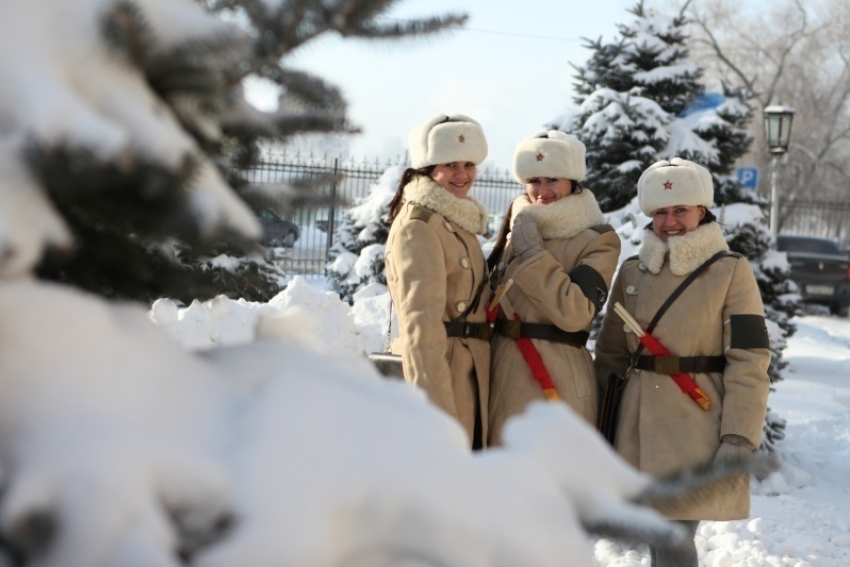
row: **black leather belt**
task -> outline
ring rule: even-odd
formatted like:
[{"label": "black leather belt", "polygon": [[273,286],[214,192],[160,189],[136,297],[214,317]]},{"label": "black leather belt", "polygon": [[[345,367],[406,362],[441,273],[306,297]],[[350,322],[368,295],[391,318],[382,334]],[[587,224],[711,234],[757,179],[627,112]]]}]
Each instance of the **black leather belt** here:
[{"label": "black leather belt", "polygon": [[470,338],[488,341],[491,335],[491,328],[488,322],[475,323],[459,320],[445,322],[447,337],[464,338]]},{"label": "black leather belt", "polygon": [[641,355],[637,359],[632,366],[637,369],[652,371],[661,374],[667,374],[671,375],[679,372],[696,373],[723,372],[727,362],[725,356],[706,356],[686,357],[664,356],[645,356]]},{"label": "black leather belt", "polygon": [[523,323],[516,321],[510,321],[502,319],[495,322],[494,331],[504,336],[512,338],[529,338],[545,340],[569,345],[579,347],[585,346],[589,337],[589,333],[585,331],[573,332],[568,332],[561,329],[554,325],[530,323]]}]

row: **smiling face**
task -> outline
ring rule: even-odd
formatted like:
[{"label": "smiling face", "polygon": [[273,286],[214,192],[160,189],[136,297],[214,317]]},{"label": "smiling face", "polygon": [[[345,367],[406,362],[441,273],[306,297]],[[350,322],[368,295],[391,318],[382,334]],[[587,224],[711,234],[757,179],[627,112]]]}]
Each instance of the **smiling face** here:
[{"label": "smiling face", "polygon": [[706,209],[701,206],[695,206],[678,205],[657,209],[652,214],[652,230],[663,242],[667,242],[669,238],[683,235],[695,229],[699,226],[699,222],[705,217]]},{"label": "smiling face", "polygon": [[549,204],[572,194],[572,181],[568,179],[560,178],[535,177],[528,180],[525,185],[526,192],[530,201],[534,204]]},{"label": "smiling face", "polygon": [[475,164],[471,162],[452,162],[435,166],[430,176],[433,180],[457,198],[465,198],[471,188],[475,178],[477,169]]}]

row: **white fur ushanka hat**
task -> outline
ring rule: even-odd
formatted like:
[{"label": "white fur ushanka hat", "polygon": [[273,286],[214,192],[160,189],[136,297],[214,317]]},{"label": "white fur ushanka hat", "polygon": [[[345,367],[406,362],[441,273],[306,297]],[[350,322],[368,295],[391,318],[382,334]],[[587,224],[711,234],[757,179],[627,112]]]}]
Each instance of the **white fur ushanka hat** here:
[{"label": "white fur ushanka hat", "polygon": [[514,172],[516,179],[524,185],[530,178],[543,177],[580,181],[584,179],[586,170],[585,159],[586,148],[583,143],[573,136],[554,130],[538,132],[520,142],[514,153]]},{"label": "white fur ushanka hat", "polygon": [[468,116],[457,114],[450,115],[440,114],[416,126],[410,131],[408,139],[411,167],[418,169],[429,166],[461,161],[468,161],[478,165],[484,161],[488,154],[488,145],[480,124]]},{"label": "white fur ushanka hat", "polygon": [[638,181],[638,198],[641,211],[646,215],[651,217],[654,210],[679,205],[712,207],[714,202],[714,190],[711,174],[707,169],[695,163],[679,158],[673,158],[669,161],[662,160],[655,163],[645,170]]}]

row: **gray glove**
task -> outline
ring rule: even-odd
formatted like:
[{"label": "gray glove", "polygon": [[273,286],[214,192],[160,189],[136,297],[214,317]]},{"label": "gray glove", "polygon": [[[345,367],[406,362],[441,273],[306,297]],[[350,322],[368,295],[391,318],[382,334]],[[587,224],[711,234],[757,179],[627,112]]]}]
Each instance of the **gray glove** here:
[{"label": "gray glove", "polygon": [[755,448],[749,440],[742,436],[731,434],[723,435],[721,444],[714,458],[715,462],[741,463],[753,454]]},{"label": "gray glove", "polygon": [[513,218],[513,226],[511,232],[511,242],[514,252],[519,258],[521,263],[544,251],[542,238],[539,233],[535,222],[529,213],[521,211]]}]

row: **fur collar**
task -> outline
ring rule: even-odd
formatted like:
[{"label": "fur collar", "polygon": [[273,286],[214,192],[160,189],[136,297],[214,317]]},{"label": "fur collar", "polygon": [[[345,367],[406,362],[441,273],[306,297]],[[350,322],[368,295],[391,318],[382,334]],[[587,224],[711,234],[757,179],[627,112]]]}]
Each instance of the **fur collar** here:
[{"label": "fur collar", "polygon": [[666,244],[649,228],[645,230],[643,243],[639,255],[640,260],[652,274],[659,274],[669,254],[671,272],[678,276],[683,276],[692,272],[706,260],[721,250],[728,250],[728,246],[718,223],[712,222],[701,226],[684,235],[670,238]]},{"label": "fur collar", "polygon": [[532,204],[526,194],[520,195],[513,203],[512,216],[524,210],[530,213],[536,224],[541,237],[545,240],[556,239],[570,239],[590,227],[605,223],[606,221],[598,206],[595,196],[586,189],[581,192],[565,197],[547,205]]},{"label": "fur collar", "polygon": [[488,213],[485,207],[479,202],[473,198],[468,196],[462,199],[458,199],[437,183],[427,176],[417,176],[404,187],[404,200],[417,203],[439,214],[462,229],[474,234],[482,234],[487,230]]}]

